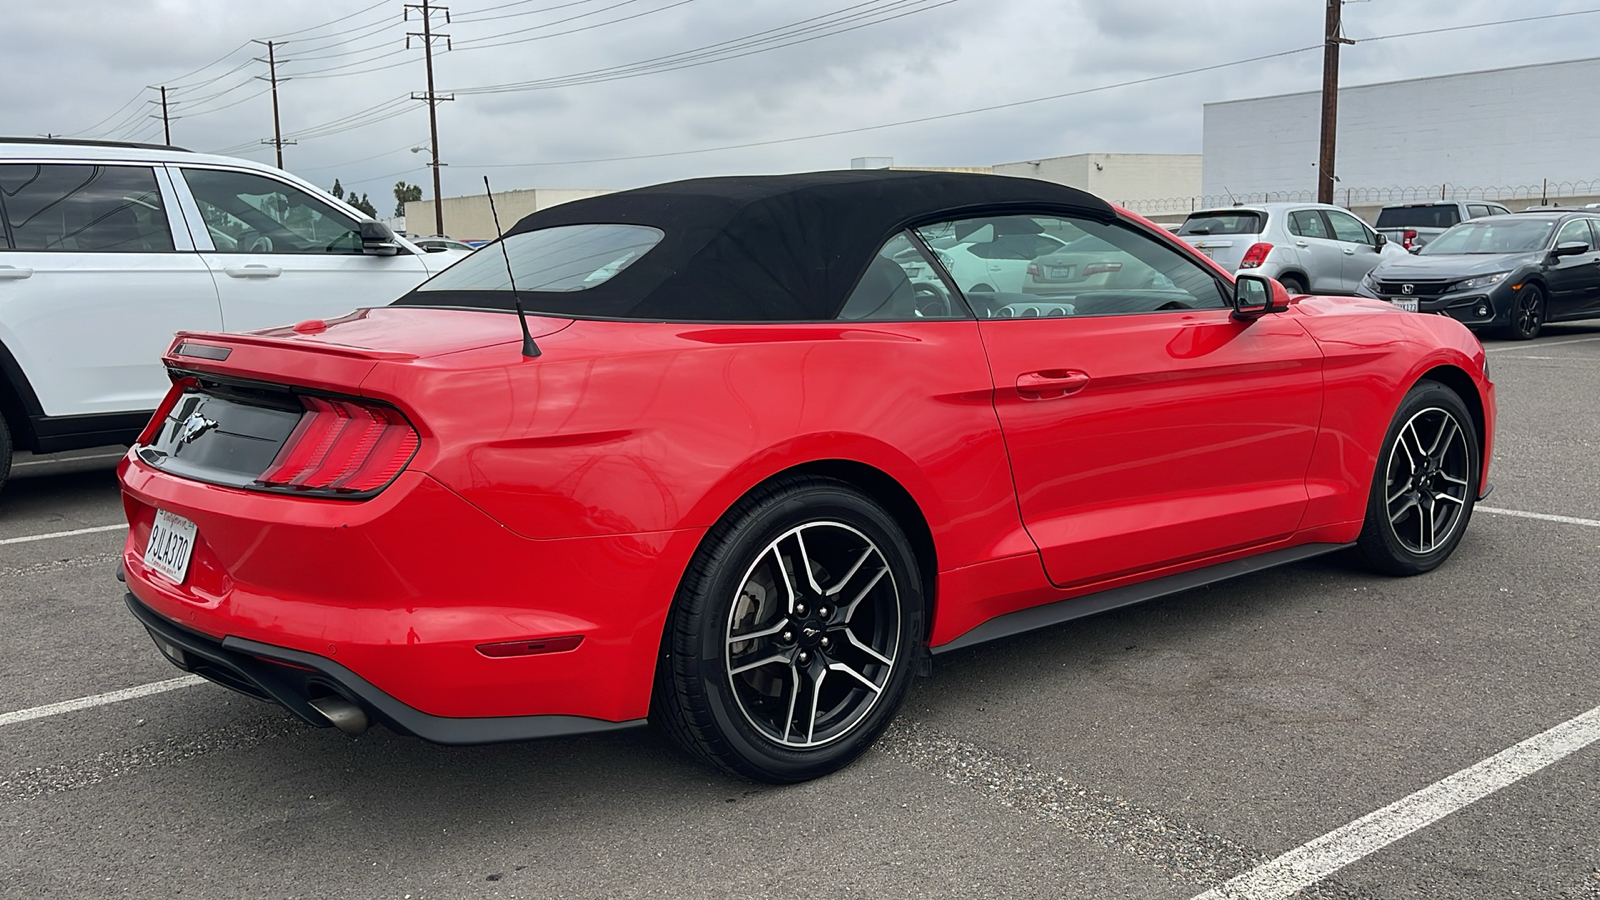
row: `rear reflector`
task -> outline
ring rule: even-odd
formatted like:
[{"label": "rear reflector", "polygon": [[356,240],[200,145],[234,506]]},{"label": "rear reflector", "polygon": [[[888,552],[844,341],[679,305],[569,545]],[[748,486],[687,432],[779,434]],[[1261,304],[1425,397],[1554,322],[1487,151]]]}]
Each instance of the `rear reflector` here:
[{"label": "rear reflector", "polygon": [[418,447],[418,435],[400,413],[392,408],[348,400],[300,395],[306,411],[258,483],[265,486],[345,494],[372,491],[384,486],[400,472]]},{"label": "rear reflector", "polygon": [[1240,264],[1240,268],[1256,268],[1263,264],[1274,246],[1269,243],[1254,243],[1246,252]]},{"label": "rear reflector", "polygon": [[483,644],[477,645],[476,650],[484,656],[494,658],[501,658],[566,652],[574,649],[584,640],[582,635]]}]

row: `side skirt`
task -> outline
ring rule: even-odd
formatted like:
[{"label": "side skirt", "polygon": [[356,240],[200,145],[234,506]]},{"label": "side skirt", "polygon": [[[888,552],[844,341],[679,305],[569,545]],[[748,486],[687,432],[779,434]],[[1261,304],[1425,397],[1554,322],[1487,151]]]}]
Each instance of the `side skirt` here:
[{"label": "side skirt", "polygon": [[1266,553],[1017,611],[989,620],[948,643],[930,649],[936,655],[1082,618],[1255,572],[1345,549],[1354,544],[1312,543]]}]

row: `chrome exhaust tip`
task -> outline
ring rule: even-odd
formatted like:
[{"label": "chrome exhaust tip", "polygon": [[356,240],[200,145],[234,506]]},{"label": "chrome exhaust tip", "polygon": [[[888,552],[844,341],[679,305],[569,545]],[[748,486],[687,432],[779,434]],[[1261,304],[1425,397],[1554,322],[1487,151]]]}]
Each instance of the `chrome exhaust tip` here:
[{"label": "chrome exhaust tip", "polygon": [[326,696],[308,700],[309,704],[335,727],[349,735],[360,735],[368,729],[370,723],[366,713],[358,706],[338,696]]}]

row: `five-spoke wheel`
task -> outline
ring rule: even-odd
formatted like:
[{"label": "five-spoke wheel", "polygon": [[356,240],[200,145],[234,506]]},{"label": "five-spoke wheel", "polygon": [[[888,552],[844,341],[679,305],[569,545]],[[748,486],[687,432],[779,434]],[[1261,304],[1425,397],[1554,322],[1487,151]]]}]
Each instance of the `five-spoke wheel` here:
[{"label": "five-spoke wheel", "polygon": [[681,587],[670,618],[653,703],[653,717],[678,742],[697,755],[730,772],[767,782],[797,782],[836,770],[865,750],[893,716],[907,689],[922,636],[923,609],[919,574],[911,547],[898,523],[878,504],[848,484],[824,478],[802,476],[775,481],[736,505],[707,537]]},{"label": "five-spoke wheel", "polygon": [[1370,566],[1392,574],[1416,574],[1433,569],[1447,558],[1461,538],[1476,500],[1479,471],[1479,447],[1473,419],[1456,392],[1434,381],[1419,382],[1405,397],[1389,430],[1372,485],[1366,522],[1357,544]]}]

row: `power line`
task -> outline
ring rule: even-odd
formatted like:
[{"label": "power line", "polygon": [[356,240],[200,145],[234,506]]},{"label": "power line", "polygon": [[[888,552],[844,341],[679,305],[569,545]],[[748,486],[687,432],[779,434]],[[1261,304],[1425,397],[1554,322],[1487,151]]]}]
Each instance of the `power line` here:
[{"label": "power line", "polygon": [[318,25],[270,36],[275,40],[280,42],[285,38],[295,35],[318,30],[356,17],[370,11],[386,5],[390,0],[379,0],[373,4],[346,15]]},{"label": "power line", "polygon": [[491,36],[463,42],[463,46],[474,43],[492,40],[544,29],[600,14],[620,7],[634,4],[642,0],[618,0],[610,5],[584,12],[574,14],[570,16],[537,25],[511,31],[502,32]]},{"label": "power line", "polygon": [[1356,39],[1355,43],[1366,43],[1392,39],[1459,31],[1494,26],[1600,13],[1600,7],[1582,10],[1533,16],[1464,25],[1443,27],[1425,30]]},{"label": "power line", "polygon": [[575,0],[531,10],[494,16],[483,16],[482,13],[523,5],[534,0],[516,0],[516,2],[508,3],[463,13],[457,16],[456,20],[463,23],[472,22],[490,21],[508,18],[539,14],[591,3],[599,0]]},{"label": "power line", "polygon": [[269,75],[267,79],[271,86],[274,136],[271,140],[263,140],[262,143],[274,146],[276,154],[276,164],[279,169],[283,168],[282,148],[287,144],[296,144],[293,140],[287,141],[283,138],[280,121],[278,89],[277,63],[275,55],[275,40],[253,41],[263,44],[267,47],[268,56],[265,60],[257,59],[269,65]]}]

